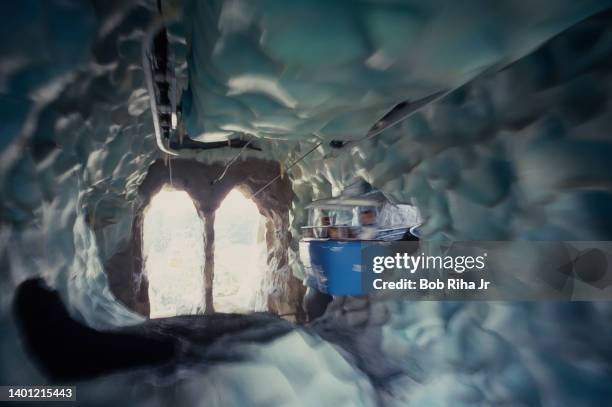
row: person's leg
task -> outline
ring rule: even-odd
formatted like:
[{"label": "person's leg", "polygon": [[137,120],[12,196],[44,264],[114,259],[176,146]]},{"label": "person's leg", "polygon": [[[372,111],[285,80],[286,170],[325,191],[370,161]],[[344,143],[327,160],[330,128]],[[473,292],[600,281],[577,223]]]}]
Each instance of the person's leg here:
[{"label": "person's leg", "polygon": [[310,322],[323,315],[325,312],[330,302],[332,301],[333,297],[327,294],[321,292],[313,288],[308,287],[303,299],[303,306],[307,314],[308,320]]}]

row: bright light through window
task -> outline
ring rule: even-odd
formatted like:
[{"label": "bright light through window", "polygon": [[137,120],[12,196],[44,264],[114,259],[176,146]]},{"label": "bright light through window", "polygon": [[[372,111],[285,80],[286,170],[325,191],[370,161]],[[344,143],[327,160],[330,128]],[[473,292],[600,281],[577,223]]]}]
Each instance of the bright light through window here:
[{"label": "bright light through window", "polygon": [[233,189],[227,196],[221,204],[215,215],[215,272],[213,286],[213,303],[216,312],[244,312],[266,310],[266,305],[261,294],[262,283],[265,273],[266,248],[264,234],[265,218],[261,216],[254,202],[246,198],[239,190]]},{"label": "bright light through window", "polygon": [[151,201],[144,214],[143,235],[143,249],[145,269],[149,284],[150,317],[154,318],[178,315],[202,313],[204,300],[204,285],[203,270],[204,264],[203,225],[192,200],[186,192],[164,187]]}]

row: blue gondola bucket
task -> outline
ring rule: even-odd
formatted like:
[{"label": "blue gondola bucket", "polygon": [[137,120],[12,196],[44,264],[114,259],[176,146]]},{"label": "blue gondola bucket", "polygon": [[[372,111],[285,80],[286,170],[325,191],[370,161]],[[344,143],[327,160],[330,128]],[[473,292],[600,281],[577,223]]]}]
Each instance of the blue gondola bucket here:
[{"label": "blue gondola bucket", "polygon": [[355,296],[363,294],[361,279],[361,241],[323,240],[300,241],[300,251],[306,274],[306,284],[320,291],[331,295],[344,296],[348,295]]}]

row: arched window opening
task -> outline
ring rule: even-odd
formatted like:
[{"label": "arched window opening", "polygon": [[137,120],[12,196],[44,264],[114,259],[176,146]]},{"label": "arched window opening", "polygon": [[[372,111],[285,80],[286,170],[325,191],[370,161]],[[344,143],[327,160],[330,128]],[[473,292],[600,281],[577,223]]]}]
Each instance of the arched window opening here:
[{"label": "arched window opening", "polygon": [[143,254],[144,268],[149,284],[150,317],[155,318],[179,315],[202,313],[204,300],[204,285],[203,270],[204,264],[203,223],[190,196],[185,192],[165,186],[153,197],[144,212],[143,231]]},{"label": "arched window opening", "polygon": [[267,310],[267,305],[262,291],[266,268],[267,251],[265,237],[265,218],[259,212],[255,203],[246,197],[237,189],[231,190],[221,204],[215,215],[215,262],[213,288],[213,302],[215,311],[240,313]]}]

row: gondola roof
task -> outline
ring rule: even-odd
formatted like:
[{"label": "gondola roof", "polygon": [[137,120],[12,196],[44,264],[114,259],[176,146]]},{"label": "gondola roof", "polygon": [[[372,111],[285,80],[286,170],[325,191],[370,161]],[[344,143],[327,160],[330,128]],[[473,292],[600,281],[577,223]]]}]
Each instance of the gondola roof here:
[{"label": "gondola roof", "polygon": [[342,196],[317,200],[312,202],[305,207],[308,209],[350,209],[356,207],[379,207],[383,205],[387,202],[387,200],[383,193],[377,191],[355,196]]}]

